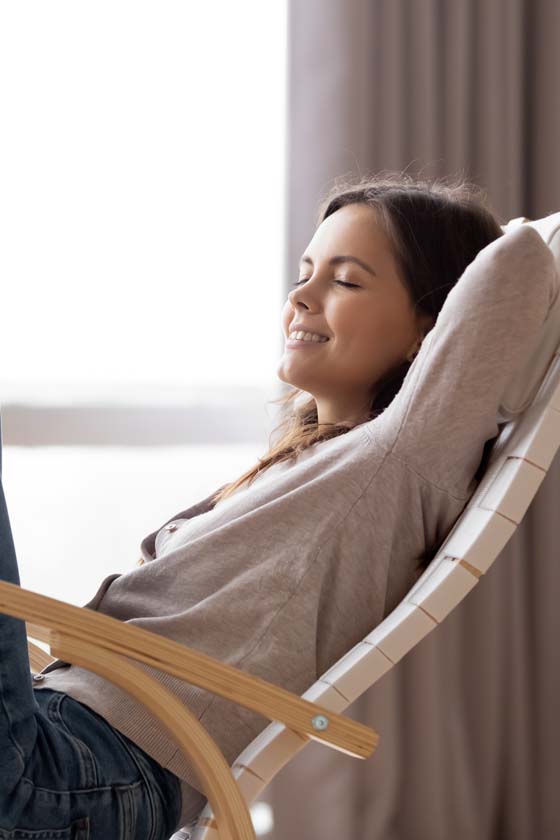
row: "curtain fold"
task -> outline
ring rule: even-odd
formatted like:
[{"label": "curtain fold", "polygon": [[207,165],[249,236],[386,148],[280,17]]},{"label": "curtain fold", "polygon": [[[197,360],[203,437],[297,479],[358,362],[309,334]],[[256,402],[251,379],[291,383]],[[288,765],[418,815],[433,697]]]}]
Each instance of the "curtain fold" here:
[{"label": "curtain fold", "polygon": [[[557,649],[560,632],[560,581],[559,544],[560,457],[556,457],[520,527],[486,575],[449,617],[345,712],[348,716],[372,726],[381,734],[379,746],[371,758],[361,762],[312,742],[271,783],[262,799],[273,804],[275,824],[270,840],[339,840],[347,837],[374,840],[551,840],[560,836],[560,808],[556,789],[560,773],[560,672]],[[535,219],[560,209],[560,106],[557,81],[560,77],[560,3],[551,0],[289,0],[288,149],[286,295],[300,256],[315,231],[319,200],[336,179],[393,169],[434,177],[461,173],[484,188],[503,223],[519,215]]]}]

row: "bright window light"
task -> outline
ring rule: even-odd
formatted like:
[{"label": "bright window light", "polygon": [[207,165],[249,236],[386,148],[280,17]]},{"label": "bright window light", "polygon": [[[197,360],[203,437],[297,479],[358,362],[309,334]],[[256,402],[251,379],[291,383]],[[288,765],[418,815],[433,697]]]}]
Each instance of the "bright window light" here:
[{"label": "bright window light", "polygon": [[66,0],[51,2],[4,3],[0,17],[0,203],[2,310],[0,389],[5,400],[10,383],[33,394],[43,386],[96,387],[208,386],[267,385],[275,382],[282,335],[285,148],[286,2],[187,3],[102,0],[89,4]]}]

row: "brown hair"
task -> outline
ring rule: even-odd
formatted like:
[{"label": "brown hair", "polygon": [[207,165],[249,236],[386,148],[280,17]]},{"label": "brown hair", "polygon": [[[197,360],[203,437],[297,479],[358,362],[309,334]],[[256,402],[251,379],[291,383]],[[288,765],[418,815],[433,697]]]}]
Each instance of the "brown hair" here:
[{"label": "brown hair", "polygon": [[[480,187],[460,176],[454,178],[425,179],[398,172],[385,171],[378,175],[362,177],[355,185],[347,179],[333,185],[319,207],[317,225],[341,207],[354,203],[364,203],[377,210],[379,221],[392,243],[396,260],[418,314],[431,316],[434,324],[449,292],[480,250],[504,233],[499,219],[490,207],[486,193]],[[258,474],[280,461],[296,459],[297,454],[316,443],[349,432],[357,423],[336,422],[319,433],[317,409],[314,398],[310,395],[297,406],[293,405],[304,392],[292,386],[288,393],[271,402],[281,404],[280,422],[270,435],[278,434],[278,440],[258,462],[237,479],[223,486],[213,498],[214,503],[226,498],[244,484],[250,485]],[[412,361],[405,360],[372,385],[372,398],[367,422],[382,413],[399,391]]]},{"label": "brown hair", "polygon": [[[391,241],[395,258],[418,315],[429,315],[434,324],[449,292],[480,250],[503,234],[502,223],[490,207],[486,193],[478,186],[462,177],[426,179],[399,172],[386,170],[376,175],[364,176],[355,183],[347,179],[336,181],[319,205],[316,227],[330,215],[348,204],[363,203],[375,209],[379,222]],[[291,386],[288,393],[271,402],[281,404],[280,422],[270,435],[278,434],[278,439],[258,462],[235,480],[222,486],[212,499],[214,504],[228,497],[244,484],[250,485],[258,474],[279,462],[296,458],[299,453],[316,443],[348,432],[358,424],[346,422],[332,423],[328,429],[318,431],[318,414],[314,398],[309,395],[295,404],[305,392]],[[405,359],[372,385],[372,395],[367,422],[382,413],[399,391],[412,362]]]}]

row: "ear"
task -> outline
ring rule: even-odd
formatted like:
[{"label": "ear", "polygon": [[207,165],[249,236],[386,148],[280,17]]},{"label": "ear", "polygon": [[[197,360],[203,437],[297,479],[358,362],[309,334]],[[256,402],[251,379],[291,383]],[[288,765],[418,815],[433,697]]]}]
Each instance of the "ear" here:
[{"label": "ear", "polygon": [[423,314],[417,318],[417,322],[418,328],[420,334],[418,337],[421,342],[427,333],[435,326],[436,321],[437,317],[430,314]]},{"label": "ear", "polygon": [[406,357],[408,361],[412,361],[419,350],[422,343],[427,333],[432,329],[436,322],[436,318],[429,314],[418,316],[416,323],[417,323],[417,335],[415,340],[409,349]]}]

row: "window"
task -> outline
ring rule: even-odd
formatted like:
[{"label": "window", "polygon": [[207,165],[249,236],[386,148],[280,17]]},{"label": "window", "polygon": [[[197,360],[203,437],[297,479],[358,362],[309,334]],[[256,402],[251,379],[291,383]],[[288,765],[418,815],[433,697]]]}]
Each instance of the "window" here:
[{"label": "window", "polygon": [[275,408],[266,404],[283,389],[274,372],[282,349],[286,79],[287,3],[250,2],[209,4],[121,2],[76,3],[70,0],[47,4],[37,1],[4,6],[0,31],[0,204],[2,303],[0,398],[4,452],[3,478],[24,587],[81,605],[91,598],[104,575],[132,568],[139,556],[139,541],[166,519],[243,473],[266,449]]},{"label": "window", "polygon": [[[106,419],[116,405],[135,406],[123,429],[136,440],[157,426],[138,407],[201,405],[216,410],[216,396],[238,412],[237,392],[255,397],[261,405],[277,386],[275,370],[281,345],[286,68],[286,4],[257,2],[207,4],[120,2],[75,3],[68,0],[53,5],[35,2],[5,6],[0,33],[0,105],[4,125],[0,138],[0,225],[3,233],[0,257],[4,316],[0,336],[0,396],[4,409],[5,442],[11,443],[16,423],[6,413],[15,401],[24,412],[25,443],[111,442],[87,437],[84,415],[56,414],[57,437],[44,438],[37,407],[101,407]],[[198,432],[188,416],[183,419],[188,441]]]}]

